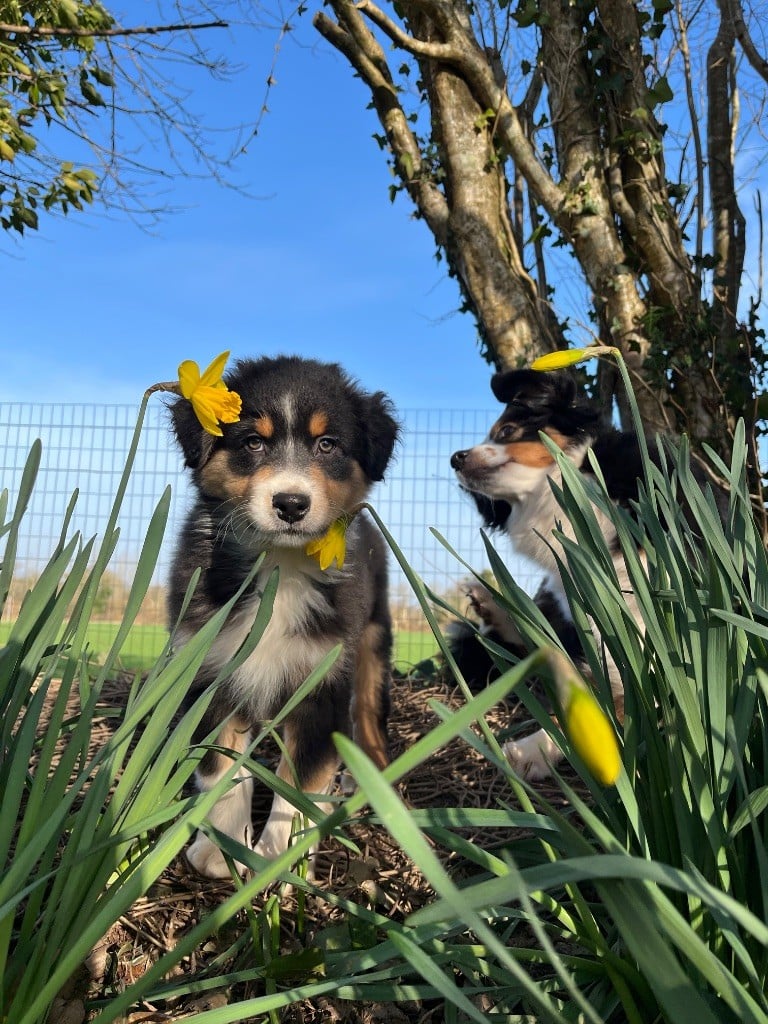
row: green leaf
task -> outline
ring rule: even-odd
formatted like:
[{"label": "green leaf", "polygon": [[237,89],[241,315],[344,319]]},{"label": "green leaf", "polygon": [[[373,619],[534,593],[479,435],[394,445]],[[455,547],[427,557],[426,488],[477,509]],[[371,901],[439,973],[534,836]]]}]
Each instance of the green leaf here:
[{"label": "green leaf", "polygon": [[115,84],[112,74],[106,69],[101,66],[97,65],[90,69],[90,73],[99,84],[113,89]]},{"label": "green leaf", "polygon": [[752,821],[757,819],[768,807],[768,786],[763,786],[749,794],[732,819],[729,829],[729,838],[733,838]]},{"label": "green leaf", "polygon": [[653,85],[648,91],[648,96],[651,101],[652,106],[660,105],[671,101],[674,97],[674,93],[670,85],[666,76],[661,76],[655,81]]},{"label": "green leaf", "polygon": [[89,79],[81,76],[80,85],[80,90],[83,97],[91,106],[105,106],[106,104],[104,99],[100,93]]}]

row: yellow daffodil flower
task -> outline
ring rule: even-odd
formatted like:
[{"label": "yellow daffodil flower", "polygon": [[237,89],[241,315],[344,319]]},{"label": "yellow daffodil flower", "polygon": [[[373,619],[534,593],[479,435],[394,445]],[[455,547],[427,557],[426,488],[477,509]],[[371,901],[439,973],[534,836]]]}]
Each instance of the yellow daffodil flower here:
[{"label": "yellow daffodil flower", "polygon": [[621,768],[621,760],[617,740],[613,727],[591,692],[573,684],[564,716],[565,729],[574,748],[596,779],[603,785],[613,785],[619,776]]},{"label": "yellow daffodil flower", "polygon": [[597,356],[610,354],[619,355],[618,349],[611,346],[597,345],[592,345],[584,348],[560,350],[540,356],[531,363],[530,369],[545,372],[560,369]]},{"label": "yellow daffodil flower", "polygon": [[240,396],[228,389],[222,378],[223,370],[229,355],[228,350],[216,357],[202,374],[197,363],[191,360],[182,362],[178,370],[180,391],[183,397],[191,402],[194,411],[204,430],[215,436],[222,436],[221,423],[234,423],[239,420],[242,404]]},{"label": "yellow daffodil flower", "polygon": [[334,561],[339,569],[343,568],[346,550],[346,531],[349,524],[347,517],[343,516],[333,522],[326,533],[321,537],[308,543],[305,547],[306,554],[317,559],[321,569],[324,571],[329,568]]},{"label": "yellow daffodil flower", "polygon": [[597,780],[604,785],[611,785],[615,783],[620,773],[622,765],[617,738],[613,727],[589,688],[568,659],[558,650],[545,648],[542,652],[552,672],[560,705],[563,710],[563,727],[574,749]]}]

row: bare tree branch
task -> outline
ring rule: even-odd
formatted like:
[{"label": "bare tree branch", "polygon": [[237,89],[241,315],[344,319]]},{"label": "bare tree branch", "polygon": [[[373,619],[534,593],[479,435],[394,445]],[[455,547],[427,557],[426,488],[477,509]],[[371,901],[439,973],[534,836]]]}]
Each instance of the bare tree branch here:
[{"label": "bare tree branch", "polygon": [[764,81],[768,82],[768,59],[760,54],[752,39],[745,21],[741,4],[738,0],[717,0],[723,16],[732,27],[734,34],[751,66]]},{"label": "bare tree branch", "polygon": [[77,27],[67,27],[36,25],[0,23],[0,35],[24,36],[33,38],[109,38],[135,36],[145,36],[181,32],[179,31],[193,32],[215,28],[229,28],[229,23],[221,20],[201,23],[182,23],[169,25],[126,28],[121,27],[98,29],[88,29]]},{"label": "bare tree branch", "polygon": [[314,27],[337,49],[343,53],[370,89],[374,106],[384,129],[406,189],[432,230],[438,245],[446,245],[448,209],[441,191],[436,185],[423,158],[421,149],[400,102],[382,49],[353,4],[343,1],[334,7],[340,22],[334,22],[321,11],[314,16]]},{"label": "bare tree branch", "polygon": [[683,63],[686,97],[695,156],[696,192],[693,203],[696,235],[694,252],[697,263],[701,261],[703,253],[703,240],[705,220],[704,202],[705,188],[705,162],[699,122],[699,116],[694,95],[693,76],[687,26],[681,0],[676,0],[677,29]]},{"label": "bare tree branch", "polygon": [[427,42],[415,38],[403,30],[393,22],[370,0],[360,0],[355,6],[375,24],[400,48],[416,56],[448,62],[455,61],[459,54],[455,46],[444,43]]}]

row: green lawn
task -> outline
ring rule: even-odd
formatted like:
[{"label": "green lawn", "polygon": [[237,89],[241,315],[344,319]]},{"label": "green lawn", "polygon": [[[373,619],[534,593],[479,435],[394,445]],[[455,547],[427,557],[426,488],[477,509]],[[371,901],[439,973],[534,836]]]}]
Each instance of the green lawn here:
[{"label": "green lawn", "polygon": [[[167,636],[165,627],[157,625],[134,626],[121,652],[120,663],[123,668],[131,671],[149,668],[162,650]],[[395,667],[403,671],[428,658],[436,652],[437,646],[431,633],[421,632],[402,632],[395,635],[394,660]],[[93,622],[89,627],[87,636],[88,642],[97,658],[107,652],[115,637],[119,625],[112,623]],[[0,625],[0,646],[4,645],[11,630],[11,623],[3,621]]]},{"label": "green lawn", "polygon": [[[133,627],[122,649],[120,659],[120,665],[127,670],[139,670],[149,668],[162,650],[167,638],[167,631],[163,625],[143,625]],[[115,623],[99,622],[91,622],[87,632],[87,641],[97,660],[103,657],[108,651],[115,638],[119,625]],[[6,642],[11,629],[11,623],[3,621],[0,625],[0,646]]]},{"label": "green lawn", "polygon": [[415,665],[433,656],[438,650],[437,643],[431,632],[400,632],[395,634],[393,658],[394,667],[404,672]]}]

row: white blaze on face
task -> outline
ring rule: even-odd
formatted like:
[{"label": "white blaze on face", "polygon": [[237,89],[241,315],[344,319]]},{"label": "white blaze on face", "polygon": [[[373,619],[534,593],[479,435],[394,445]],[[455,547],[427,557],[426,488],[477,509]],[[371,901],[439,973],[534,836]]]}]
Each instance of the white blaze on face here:
[{"label": "white blaze on face", "polygon": [[284,419],[286,430],[289,435],[292,433],[295,426],[297,415],[296,406],[292,394],[286,393],[282,398],[279,404]]}]

